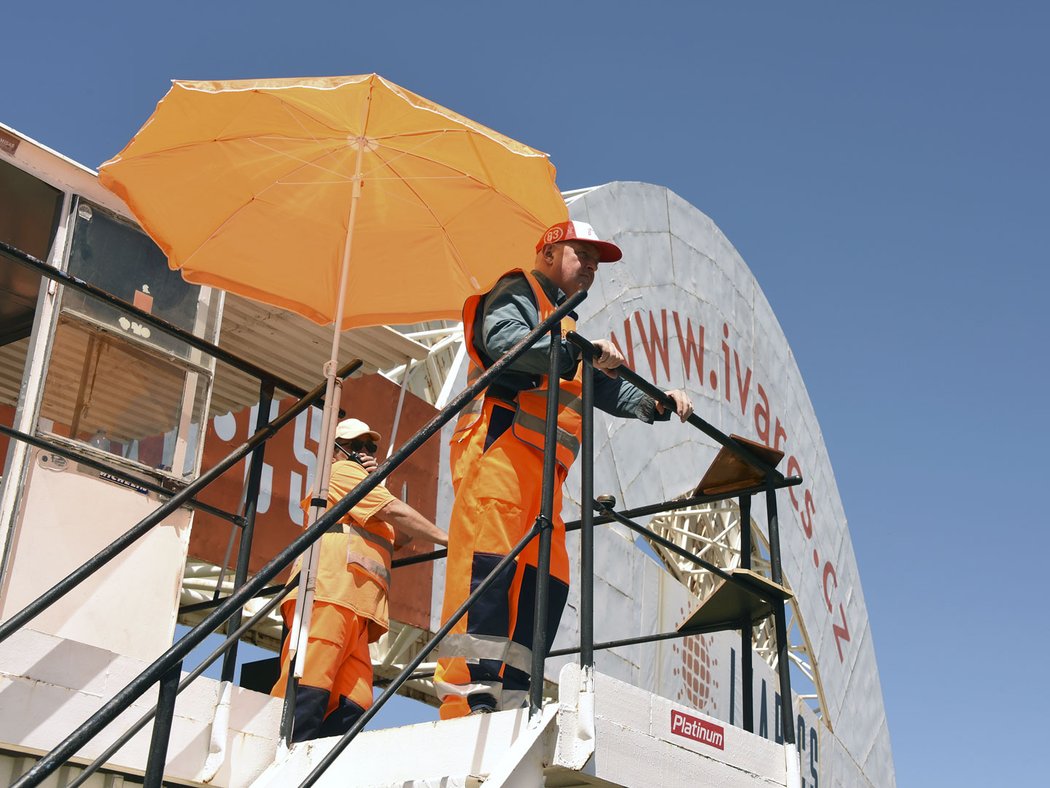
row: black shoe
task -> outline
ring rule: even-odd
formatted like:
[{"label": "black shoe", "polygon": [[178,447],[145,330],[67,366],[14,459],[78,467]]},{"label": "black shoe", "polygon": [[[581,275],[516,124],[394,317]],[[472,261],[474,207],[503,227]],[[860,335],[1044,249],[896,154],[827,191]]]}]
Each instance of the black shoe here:
[{"label": "black shoe", "polygon": [[471,706],[471,710],[469,716],[495,713],[496,709],[492,705],[486,704],[477,704]]}]

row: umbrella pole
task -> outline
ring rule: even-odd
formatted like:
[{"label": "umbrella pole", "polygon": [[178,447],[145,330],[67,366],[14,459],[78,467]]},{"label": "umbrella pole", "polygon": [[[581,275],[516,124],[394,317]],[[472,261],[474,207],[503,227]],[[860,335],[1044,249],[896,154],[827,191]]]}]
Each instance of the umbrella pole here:
[{"label": "umbrella pole", "polygon": [[[338,406],[336,397],[337,389],[341,396],[341,384],[336,374],[338,362],[354,226],[361,190],[363,159],[366,141],[359,137],[352,195],[340,274],[330,359],[325,365],[326,389],[320,438],[308,525],[312,525],[327,509],[328,485],[332,461]],[[310,622],[321,539],[311,546],[306,555],[300,575],[299,588],[289,640],[289,660],[294,660],[294,666],[290,673],[281,733],[286,742],[290,739],[298,684],[304,673]]]}]

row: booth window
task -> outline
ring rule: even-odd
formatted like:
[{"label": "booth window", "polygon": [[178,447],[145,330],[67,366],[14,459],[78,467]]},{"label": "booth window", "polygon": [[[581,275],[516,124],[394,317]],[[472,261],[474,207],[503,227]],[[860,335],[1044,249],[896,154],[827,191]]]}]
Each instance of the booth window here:
[{"label": "booth window", "polygon": [[[46,376],[38,426],[44,432],[137,465],[181,477],[194,475],[214,361],[177,338],[144,323],[138,316],[117,306],[67,288],[64,293]],[[178,273],[170,270],[163,254],[140,229],[81,197],[76,209],[68,263],[69,272],[150,313],[209,340],[213,339],[217,311],[210,299],[211,291],[185,282]]]}]

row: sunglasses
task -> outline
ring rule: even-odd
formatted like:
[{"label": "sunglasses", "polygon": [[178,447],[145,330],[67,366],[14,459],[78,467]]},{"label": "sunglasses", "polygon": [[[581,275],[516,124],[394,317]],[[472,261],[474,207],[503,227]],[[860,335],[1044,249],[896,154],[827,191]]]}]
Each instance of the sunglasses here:
[{"label": "sunglasses", "polygon": [[350,445],[351,450],[357,452],[364,451],[369,454],[374,455],[378,448],[377,443],[370,441],[353,441]]}]

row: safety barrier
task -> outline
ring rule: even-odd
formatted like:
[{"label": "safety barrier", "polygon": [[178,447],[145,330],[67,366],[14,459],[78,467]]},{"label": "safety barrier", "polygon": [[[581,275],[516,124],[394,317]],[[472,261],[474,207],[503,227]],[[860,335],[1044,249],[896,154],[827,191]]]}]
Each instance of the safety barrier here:
[{"label": "safety barrier", "polygon": [[[232,653],[241,634],[275,608],[294,585],[295,579],[284,586],[264,586],[303,553],[497,377],[524,352],[547,333],[560,339],[560,321],[587,296],[583,291],[564,301],[555,311],[463,391],[344,498],[338,501],[248,580],[238,568],[238,582],[230,596],[193,607],[212,611],[13,784],[19,788],[38,785],[153,685],[161,687],[156,708],[137,722],[77,778],[82,783],[151,719],[155,719],[145,778],[146,786],[161,786],[176,695],[224,652],[230,669],[224,665],[223,680],[232,680]],[[685,551],[635,522],[631,518],[737,497],[749,523],[751,495],[766,494],[772,582],[782,584],[776,500],[776,490],[802,482],[798,477],[786,477],[747,447],[693,414],[687,421],[753,467],[763,471],[763,483],[726,494],[696,496],[619,512],[607,501],[596,501],[593,492],[593,344],[573,332],[567,338],[580,349],[583,363],[583,429],[580,460],[583,509],[580,521],[566,524],[567,530],[581,529],[581,635],[579,648],[550,652],[553,657],[578,652],[584,669],[593,669],[594,650],[729,629],[740,628],[744,655],[744,727],[753,731],[750,696],[750,622],[732,621],[618,641],[595,643],[593,621],[593,528],[603,523],[618,522],[658,542],[731,583],[741,582],[729,573]],[[431,653],[505,568],[535,539],[539,540],[536,625],[533,637],[532,683],[529,695],[530,717],[538,714],[542,705],[542,678],[547,649],[545,628],[555,485],[555,431],[557,427],[558,341],[551,341],[548,405],[540,514],[530,530],[479,585],[299,785],[312,786]],[[0,628],[0,641],[120,551],[116,545],[131,541],[162,518],[153,513],[116,542],[78,570]],[[199,490],[246,455],[260,446],[299,411],[269,423],[262,414],[270,409],[261,405],[258,428],[252,438],[217,466],[175,495],[159,510],[170,511],[189,502]],[[778,668],[782,698],[791,698],[784,600],[770,598],[779,653]],[[180,682],[181,663],[190,651],[227,622],[231,631],[222,645]],[[665,406],[675,407],[666,395],[629,369],[621,368],[620,375]],[[247,622],[240,623],[240,610],[252,598],[275,593],[274,597]],[[784,743],[794,744],[794,723],[788,702],[781,705]],[[286,699],[281,735],[290,737],[294,691]],[[395,567],[443,557],[445,549],[393,562]],[[243,573],[251,540],[250,515],[242,525]],[[254,462],[248,477],[250,503],[259,489]],[[742,531],[742,563],[750,560],[749,527]],[[273,380],[262,387],[263,398],[273,394]],[[309,397],[318,398],[321,385],[300,399],[299,406]]]}]

